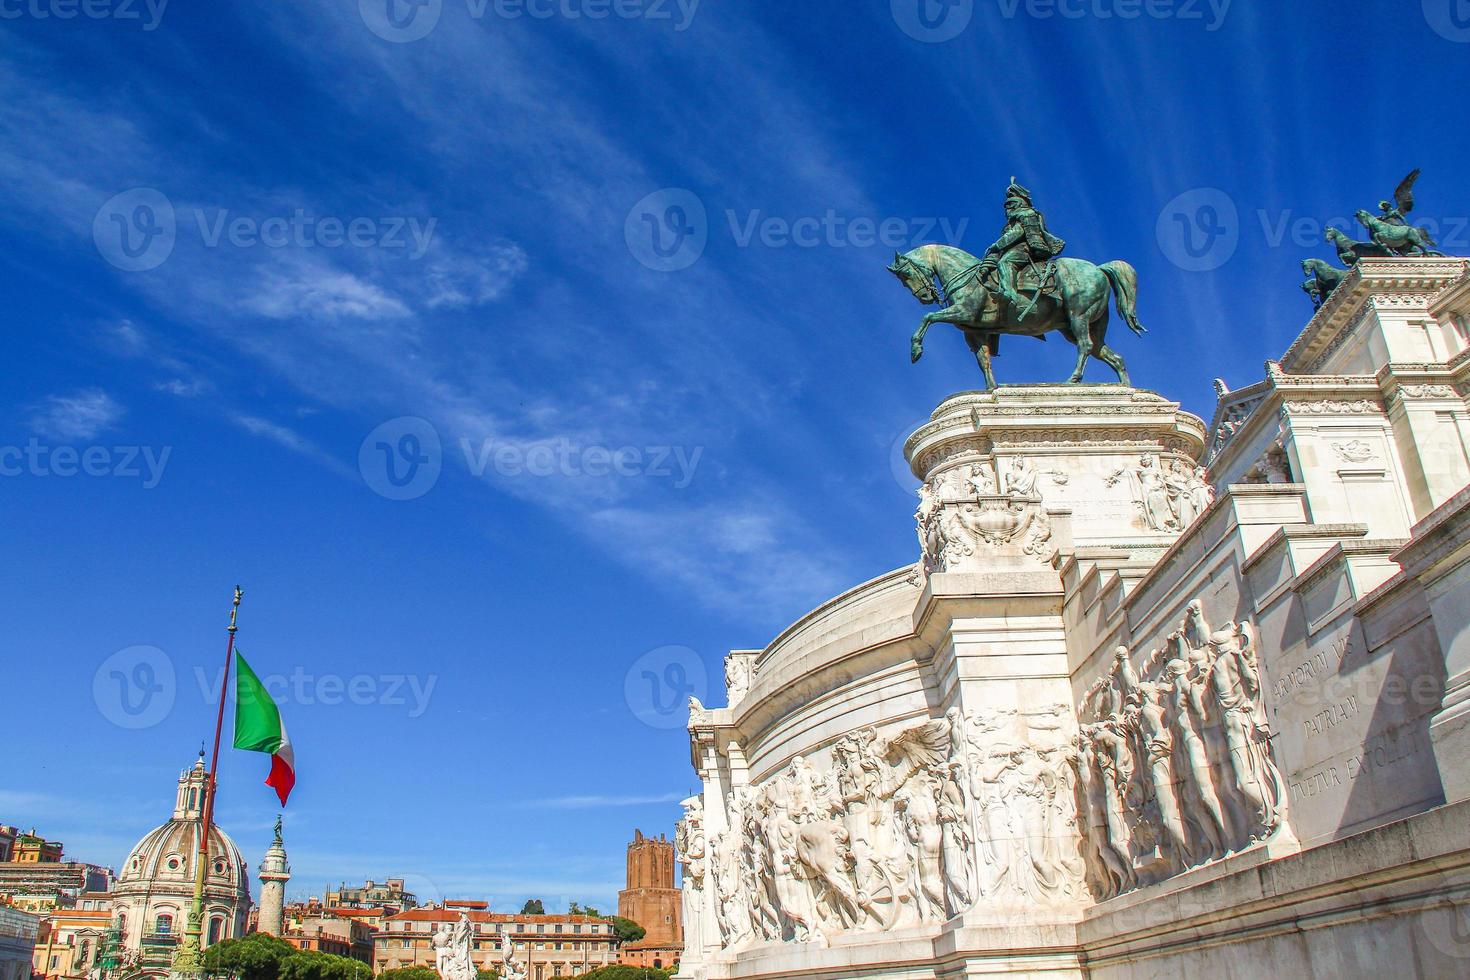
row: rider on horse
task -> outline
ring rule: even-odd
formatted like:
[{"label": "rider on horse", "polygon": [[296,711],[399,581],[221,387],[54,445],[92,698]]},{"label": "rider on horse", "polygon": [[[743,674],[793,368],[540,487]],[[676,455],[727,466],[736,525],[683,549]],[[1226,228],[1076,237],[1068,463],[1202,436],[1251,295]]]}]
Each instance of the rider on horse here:
[{"label": "rider on horse", "polygon": [[[1013,307],[1020,308],[1023,301],[1016,291],[1017,280],[1023,268],[1048,262],[1063,251],[1066,242],[1047,231],[1043,214],[1034,208],[1029,190],[1016,183],[1014,176],[1006,192],[1005,205],[1007,222],[1001,236],[986,252],[980,264],[979,275],[982,281],[995,272],[998,289]],[[1040,275],[1037,284],[1038,291],[1045,287],[1045,275]]]}]

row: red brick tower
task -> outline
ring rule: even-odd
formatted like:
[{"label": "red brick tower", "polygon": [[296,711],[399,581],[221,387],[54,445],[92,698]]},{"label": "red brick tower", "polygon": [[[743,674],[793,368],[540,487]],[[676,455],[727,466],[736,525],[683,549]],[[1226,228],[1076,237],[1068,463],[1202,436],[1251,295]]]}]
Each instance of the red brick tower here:
[{"label": "red brick tower", "polygon": [[681,893],[675,886],[675,846],[662,835],[657,839],[645,838],[639,829],[627,851],[627,888],[619,893],[618,914],[637,923],[647,931],[645,937],[639,942],[623,946],[619,961],[627,965],[658,968],[671,966],[678,961],[683,945],[681,914]]}]

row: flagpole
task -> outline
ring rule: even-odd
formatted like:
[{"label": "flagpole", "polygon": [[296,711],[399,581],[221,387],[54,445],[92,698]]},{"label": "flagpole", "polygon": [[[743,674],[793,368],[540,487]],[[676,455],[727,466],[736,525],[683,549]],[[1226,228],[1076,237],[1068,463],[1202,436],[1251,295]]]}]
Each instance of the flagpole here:
[{"label": "flagpole", "polygon": [[243,593],[242,588],[236,586],[230,616],[225,664],[221,680],[211,763],[207,777],[200,823],[193,898],[184,936],[173,958],[171,973],[176,974],[197,974],[202,972],[203,900],[209,856],[208,849],[213,812],[222,728],[237,625],[237,616]]}]

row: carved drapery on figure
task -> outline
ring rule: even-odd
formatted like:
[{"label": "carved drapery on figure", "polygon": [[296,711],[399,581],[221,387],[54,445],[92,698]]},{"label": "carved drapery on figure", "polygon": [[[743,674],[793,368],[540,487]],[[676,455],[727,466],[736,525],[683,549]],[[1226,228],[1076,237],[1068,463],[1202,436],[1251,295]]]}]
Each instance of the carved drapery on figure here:
[{"label": "carved drapery on figure", "polygon": [[712,888],[721,948],[730,951],[753,943],[820,942],[832,934],[877,932],[946,921],[985,902],[1007,907],[1063,904],[1080,897],[1084,887],[1073,785],[1074,728],[1069,707],[1059,704],[1036,712],[999,711],[966,717],[959,710],[886,737],[871,727],[842,737],[833,747],[830,765],[817,766],[801,756],[757,786],[738,787],[728,795],[727,829],[704,847],[702,802],[689,800],[677,838],[685,872],[686,936],[697,937],[705,888]]},{"label": "carved drapery on figure", "polygon": [[1126,479],[1133,499],[1144,525],[1152,531],[1179,532],[1189,527],[1215,500],[1216,491],[1206,478],[1204,469],[1175,458],[1166,466],[1155,455],[1143,455],[1134,467],[1116,471],[1107,478],[1106,485],[1111,487]]},{"label": "carved drapery on figure", "polygon": [[444,922],[430,939],[435,952],[435,968],[442,980],[476,980],[477,972],[472,956],[473,938],[473,927],[467,915],[461,912],[459,921],[453,925]]},{"label": "carved drapery on figure", "polygon": [[1179,628],[1145,658],[1141,679],[1125,646],[1117,649],[1111,670],[1089,690],[1078,713],[1083,720],[1074,758],[1088,883],[1097,897],[1104,899],[1218,859],[1270,837],[1286,823],[1286,787],[1271,755],[1269,727],[1263,710],[1253,631],[1248,623],[1232,623],[1215,631],[1206,623],[1200,602],[1188,606]]},{"label": "carved drapery on figure", "polygon": [[986,559],[1007,553],[1027,556],[1048,563],[1057,549],[1051,545],[1052,529],[1038,485],[1044,477],[1065,485],[1065,473],[1038,470],[1029,459],[1016,455],[998,477],[993,458],[951,468],[935,475],[919,488],[920,503],[915,515],[924,572],[957,571],[982,567]]}]

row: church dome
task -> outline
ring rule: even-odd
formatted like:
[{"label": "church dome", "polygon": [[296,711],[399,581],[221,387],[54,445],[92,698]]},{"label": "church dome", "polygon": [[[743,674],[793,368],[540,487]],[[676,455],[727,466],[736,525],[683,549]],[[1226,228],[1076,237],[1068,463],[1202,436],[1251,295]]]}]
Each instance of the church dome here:
[{"label": "church dome", "polygon": [[[114,889],[114,904],[128,947],[171,942],[183,934],[193,897],[202,810],[208,775],[202,759],[180,774],[173,817],[144,836],[133,848],[119,872]],[[210,831],[205,889],[204,942],[208,943],[243,934],[251,900],[247,864],[237,845],[225,831],[214,825]]]}]

